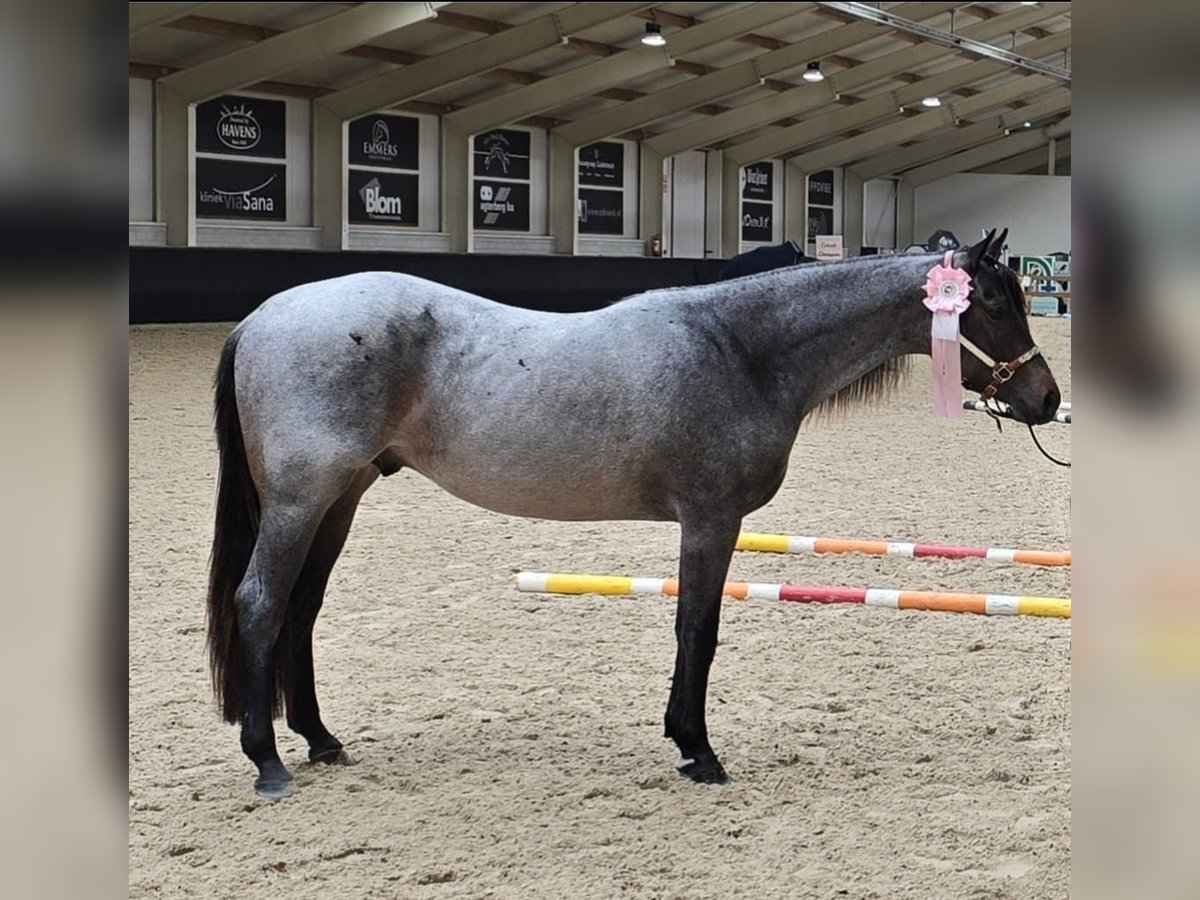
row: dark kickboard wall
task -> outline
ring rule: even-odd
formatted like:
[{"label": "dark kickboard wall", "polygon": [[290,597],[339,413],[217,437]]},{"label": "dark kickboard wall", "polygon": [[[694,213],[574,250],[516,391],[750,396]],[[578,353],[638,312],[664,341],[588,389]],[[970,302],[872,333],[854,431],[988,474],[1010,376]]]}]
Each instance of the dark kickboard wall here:
[{"label": "dark kickboard wall", "polygon": [[273,294],[297,285],[362,271],[391,271],[411,274],[511,305],[536,310],[568,312],[598,309],[626,296],[661,287],[686,286],[717,281],[723,260],[603,257],[418,254],[194,248],[129,248],[129,315],[131,324],[239,321]]}]

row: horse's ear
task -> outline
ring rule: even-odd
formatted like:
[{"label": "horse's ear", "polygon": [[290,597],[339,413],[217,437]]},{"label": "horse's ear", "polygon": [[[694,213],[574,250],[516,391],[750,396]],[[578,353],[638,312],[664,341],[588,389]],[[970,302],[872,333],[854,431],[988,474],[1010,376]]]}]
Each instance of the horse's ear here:
[{"label": "horse's ear", "polygon": [[986,255],[992,259],[999,260],[1009,231],[1006,227],[992,243]]},{"label": "horse's ear", "polygon": [[995,236],[995,229],[993,229],[979,242],[969,248],[965,267],[969,270],[975,270],[987,252]]}]

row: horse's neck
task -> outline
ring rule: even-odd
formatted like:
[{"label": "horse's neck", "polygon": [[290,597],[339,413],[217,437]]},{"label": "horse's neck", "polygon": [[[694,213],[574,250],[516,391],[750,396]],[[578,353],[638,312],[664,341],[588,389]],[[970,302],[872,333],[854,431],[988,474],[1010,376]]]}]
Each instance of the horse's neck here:
[{"label": "horse's neck", "polygon": [[738,327],[744,339],[776,373],[776,377],[807,411],[871,370],[896,357],[928,351],[929,315],[921,301],[928,260],[900,257],[878,262],[833,264],[780,270],[777,276],[743,282],[748,295],[741,306],[747,313]]}]

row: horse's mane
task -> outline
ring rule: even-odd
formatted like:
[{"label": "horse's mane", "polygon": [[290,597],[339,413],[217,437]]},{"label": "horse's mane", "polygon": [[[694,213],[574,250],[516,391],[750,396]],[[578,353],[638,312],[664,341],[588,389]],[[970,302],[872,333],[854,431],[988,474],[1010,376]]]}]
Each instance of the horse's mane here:
[{"label": "horse's mane", "polygon": [[910,370],[910,356],[902,356],[888,360],[839,390],[816,406],[808,415],[824,421],[844,414],[849,408],[860,405],[877,403],[887,398],[903,383]]}]

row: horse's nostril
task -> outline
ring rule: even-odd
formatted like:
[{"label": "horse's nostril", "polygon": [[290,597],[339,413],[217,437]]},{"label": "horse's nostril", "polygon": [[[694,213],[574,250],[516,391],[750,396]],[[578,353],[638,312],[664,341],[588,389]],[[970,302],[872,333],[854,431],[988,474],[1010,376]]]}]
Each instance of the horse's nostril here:
[{"label": "horse's nostril", "polygon": [[1061,400],[1060,392],[1056,389],[1051,389],[1046,396],[1043,407],[1043,412],[1048,418],[1052,418],[1058,410]]}]

